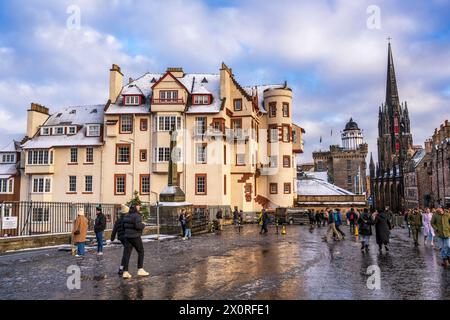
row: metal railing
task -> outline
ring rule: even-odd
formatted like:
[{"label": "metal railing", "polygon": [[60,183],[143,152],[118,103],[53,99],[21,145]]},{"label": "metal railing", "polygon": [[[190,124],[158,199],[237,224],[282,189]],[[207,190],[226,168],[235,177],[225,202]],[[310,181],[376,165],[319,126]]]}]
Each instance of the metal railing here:
[{"label": "metal railing", "polygon": [[[79,208],[84,208],[85,215],[88,220],[88,230],[93,231],[96,215],[96,208],[98,204],[84,203],[40,202],[29,201],[31,202],[6,202],[0,203],[0,237],[18,237],[36,235],[43,235],[67,233],[72,232],[74,220],[76,219]],[[107,222],[107,229],[112,229],[118,212],[120,209],[120,205],[108,204],[101,204],[103,213],[105,214]]]}]

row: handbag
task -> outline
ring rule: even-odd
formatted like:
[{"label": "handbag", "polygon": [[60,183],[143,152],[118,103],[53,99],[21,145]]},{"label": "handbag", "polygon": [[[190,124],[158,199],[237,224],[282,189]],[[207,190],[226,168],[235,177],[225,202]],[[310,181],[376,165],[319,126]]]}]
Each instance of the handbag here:
[{"label": "handbag", "polygon": [[80,230],[79,229],[75,231],[74,234],[75,235],[79,235],[80,234]]}]

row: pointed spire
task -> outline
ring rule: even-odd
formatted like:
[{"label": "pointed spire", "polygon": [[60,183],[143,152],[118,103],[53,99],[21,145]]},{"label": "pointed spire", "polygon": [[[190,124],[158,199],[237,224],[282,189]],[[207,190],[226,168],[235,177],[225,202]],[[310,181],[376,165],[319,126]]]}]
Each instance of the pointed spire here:
[{"label": "pointed spire", "polygon": [[399,99],[397,87],[397,83],[395,73],[394,64],[390,41],[388,44],[388,55],[387,74],[386,97],[386,105],[389,107],[397,106],[401,103],[399,103]]}]

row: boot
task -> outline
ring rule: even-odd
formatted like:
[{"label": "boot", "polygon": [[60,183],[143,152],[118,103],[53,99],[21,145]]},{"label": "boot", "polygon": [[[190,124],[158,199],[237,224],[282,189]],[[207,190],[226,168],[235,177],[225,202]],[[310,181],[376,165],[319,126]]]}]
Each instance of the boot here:
[{"label": "boot", "polygon": [[139,275],[137,276],[144,277],[149,276],[149,273],[147,272],[142,268],[140,269],[139,269],[137,274]]},{"label": "boot", "polygon": [[363,242],[365,241],[361,242],[361,251],[363,251],[365,247],[365,242]]},{"label": "boot", "polygon": [[130,279],[132,277],[130,273],[128,271],[124,271],[122,277],[124,279]]},{"label": "boot", "polygon": [[388,251],[389,251],[389,249],[387,245],[384,245],[385,250]]},{"label": "boot", "polygon": [[443,261],[441,265],[446,269],[448,268],[449,264],[448,258],[444,259],[443,260]]},{"label": "boot", "polygon": [[365,250],[368,251],[369,251],[369,246],[367,243],[365,246]]}]

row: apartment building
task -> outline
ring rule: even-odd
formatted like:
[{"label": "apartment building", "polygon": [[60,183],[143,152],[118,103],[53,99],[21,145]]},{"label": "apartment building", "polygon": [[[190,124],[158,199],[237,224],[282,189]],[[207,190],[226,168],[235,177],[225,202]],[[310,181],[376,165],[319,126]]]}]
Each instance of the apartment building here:
[{"label": "apartment building", "polygon": [[[28,140],[23,146],[25,153],[25,174],[21,192],[30,200],[117,203],[127,202],[136,190],[143,201],[155,203],[168,181],[168,163],[171,156],[177,161],[178,181],[188,200],[198,208],[217,206],[237,207],[245,211],[257,211],[263,207],[292,206],[294,202],[295,154],[303,151],[302,135],[303,129],[292,122],[292,90],[285,84],[243,87],[237,81],[231,69],[222,64],[219,74],[185,73],[182,68],[168,68],[165,73],[147,73],[124,84],[124,76],[119,66],[113,65],[110,71],[109,99],[105,106],[68,107],[50,116],[47,108],[34,104],[28,112]],[[176,137],[170,133],[176,131],[177,149],[170,155],[170,141]]]}]

